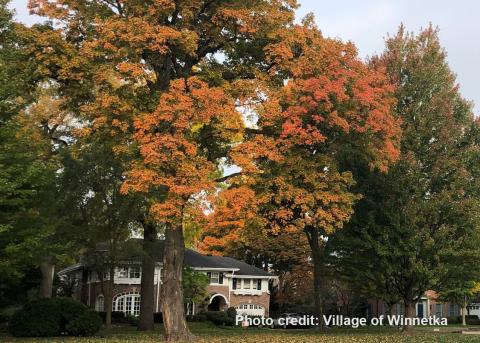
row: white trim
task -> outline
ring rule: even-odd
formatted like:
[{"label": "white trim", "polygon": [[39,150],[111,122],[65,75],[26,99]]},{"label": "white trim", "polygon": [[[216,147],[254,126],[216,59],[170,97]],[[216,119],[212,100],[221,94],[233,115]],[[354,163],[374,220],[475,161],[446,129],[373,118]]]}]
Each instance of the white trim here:
[{"label": "white trim", "polygon": [[159,305],[160,287],[160,278],[162,269],[160,269],[157,274],[157,289],[156,306],[156,311],[158,314],[159,310]]},{"label": "white trim", "polygon": [[215,294],[211,296],[209,303],[209,305],[211,304],[214,298],[218,296],[223,297],[223,298],[228,306],[230,302],[228,300],[223,294],[219,293],[215,293]]},{"label": "white trim", "polygon": [[57,272],[57,275],[61,276],[72,271],[74,271],[78,269],[82,269],[83,268],[83,264],[79,263],[73,265],[63,269],[61,271]]},{"label": "white trim", "polygon": [[243,275],[235,274],[237,275],[231,274],[227,274],[224,276],[228,277],[240,279],[278,279],[278,277],[276,276],[263,276],[247,275]]},{"label": "white trim", "polygon": [[239,268],[220,268],[202,267],[194,267],[191,269],[201,271],[234,271],[232,272],[240,270]]}]

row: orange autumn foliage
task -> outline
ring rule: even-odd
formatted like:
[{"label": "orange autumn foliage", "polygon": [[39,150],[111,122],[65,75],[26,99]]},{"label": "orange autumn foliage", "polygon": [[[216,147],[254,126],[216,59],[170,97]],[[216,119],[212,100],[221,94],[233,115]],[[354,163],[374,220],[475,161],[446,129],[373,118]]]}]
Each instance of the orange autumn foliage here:
[{"label": "orange autumn foliage", "polygon": [[[254,133],[232,152],[234,161],[240,160],[244,172],[255,172],[253,177],[234,180],[231,188],[221,192],[214,212],[208,216],[210,224],[204,234],[202,250],[215,253],[228,251],[239,244],[237,240],[245,234],[255,235],[291,233],[291,239],[300,239],[295,235],[315,228],[322,235],[327,236],[342,228],[353,212],[353,205],[360,196],[352,193],[353,175],[347,170],[342,170],[341,161],[347,155],[364,158],[371,167],[386,172],[389,164],[395,161],[399,155],[400,122],[392,111],[395,101],[393,95],[394,88],[388,81],[383,70],[373,68],[360,59],[353,44],[324,38],[308,17],[304,23],[278,32],[278,42],[266,46],[266,58],[272,65],[268,77],[263,77],[258,90],[256,113],[258,117]],[[237,208],[244,199],[237,194],[235,187],[244,188],[248,186],[255,191],[244,206],[257,214],[246,216],[244,211],[230,213],[233,203]],[[246,222],[254,222],[258,229],[248,231]],[[264,245],[263,252],[268,255],[269,247]],[[230,224],[219,229],[225,222]],[[244,237],[243,242],[250,241]]]},{"label": "orange autumn foliage", "polygon": [[152,215],[159,220],[167,222],[176,222],[181,217],[181,212],[189,203],[191,197],[201,192],[214,189],[215,185],[213,176],[217,170],[216,162],[209,159],[204,149],[201,133],[202,128],[207,126],[215,128],[219,134],[228,137],[233,132],[241,130],[243,125],[240,115],[235,109],[233,100],[220,88],[210,87],[205,83],[196,78],[191,78],[185,81],[180,80],[173,81],[168,92],[162,94],[157,108],[154,112],[141,115],[134,122],[135,131],[134,138],[139,146],[139,151],[142,157],[142,162],[137,164],[127,175],[127,180],[123,187],[123,192],[148,192],[152,189],[162,189],[165,193],[163,202],[152,205],[151,210]]}]

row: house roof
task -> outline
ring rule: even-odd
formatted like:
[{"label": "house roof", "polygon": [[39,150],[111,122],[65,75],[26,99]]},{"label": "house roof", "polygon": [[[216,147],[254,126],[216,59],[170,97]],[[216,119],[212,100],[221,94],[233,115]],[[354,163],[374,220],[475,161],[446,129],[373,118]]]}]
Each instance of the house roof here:
[{"label": "house roof", "polygon": [[[267,277],[272,277],[273,275],[261,269],[230,257],[203,255],[191,249],[186,249],[184,264],[196,269],[215,270],[231,272],[235,275]],[[124,251],[120,259],[124,261],[140,261],[142,258],[142,253],[141,245],[143,241],[142,239],[132,239],[130,242],[130,248]],[[157,262],[162,262],[163,258],[164,242],[160,240],[155,243],[154,257]],[[84,263],[68,267],[65,269],[59,272],[59,274],[64,274],[75,269],[78,269],[88,264]],[[101,243],[97,245],[97,251],[108,251],[108,247],[106,243]]]}]

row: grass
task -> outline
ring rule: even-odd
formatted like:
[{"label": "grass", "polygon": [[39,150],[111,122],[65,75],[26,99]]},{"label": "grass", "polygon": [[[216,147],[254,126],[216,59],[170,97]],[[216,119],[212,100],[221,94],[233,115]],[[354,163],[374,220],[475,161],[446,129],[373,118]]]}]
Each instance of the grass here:
[{"label": "grass", "polygon": [[[240,342],[253,343],[274,343],[278,342],[307,343],[312,342],[327,343],[384,343],[463,343],[480,341],[480,335],[461,335],[460,328],[444,327],[440,328],[440,332],[434,332],[432,327],[425,327],[417,328],[416,332],[411,335],[402,335],[397,329],[384,327],[365,327],[357,329],[332,329],[325,333],[320,333],[313,330],[278,330],[251,328],[245,329],[238,327],[217,327],[209,323],[190,323],[190,329],[198,338],[198,343],[236,343]],[[151,343],[163,341],[163,330],[160,325],[155,332],[147,333],[139,333],[134,326],[120,326],[114,328],[111,333],[100,332],[97,337],[83,338],[68,338],[64,337],[54,338],[14,338],[4,334],[0,334],[0,342],[50,342],[54,343],[69,342],[93,343],[108,342],[116,343],[137,342]]]}]

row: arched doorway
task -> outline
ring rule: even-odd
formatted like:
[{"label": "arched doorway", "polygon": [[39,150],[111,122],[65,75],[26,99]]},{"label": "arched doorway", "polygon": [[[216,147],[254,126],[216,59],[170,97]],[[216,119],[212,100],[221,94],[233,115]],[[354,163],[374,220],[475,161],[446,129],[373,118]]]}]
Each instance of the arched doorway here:
[{"label": "arched doorway", "polygon": [[208,311],[225,311],[228,307],[228,300],[221,294],[214,294],[210,299],[208,307]]}]

